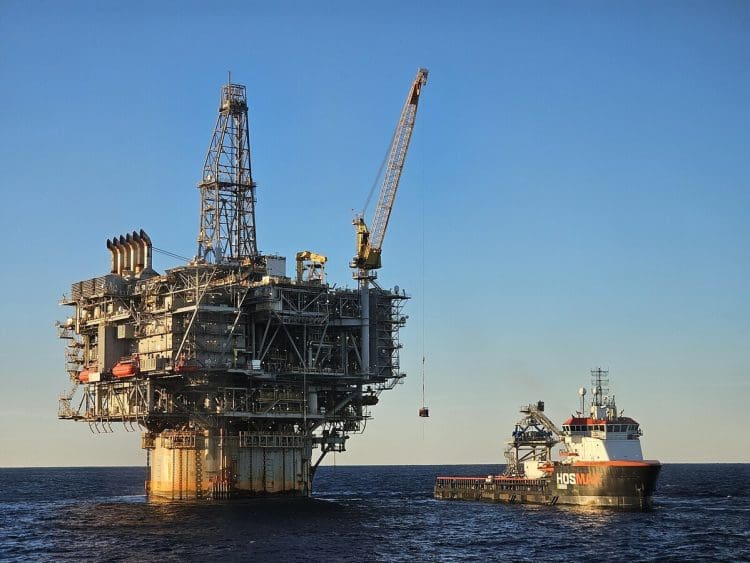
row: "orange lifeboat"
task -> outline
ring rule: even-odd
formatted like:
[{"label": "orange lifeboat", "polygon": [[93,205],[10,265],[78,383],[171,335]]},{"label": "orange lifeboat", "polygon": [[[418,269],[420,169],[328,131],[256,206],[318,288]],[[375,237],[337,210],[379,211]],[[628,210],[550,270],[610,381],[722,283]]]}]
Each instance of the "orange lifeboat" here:
[{"label": "orange lifeboat", "polygon": [[114,377],[121,378],[130,377],[136,375],[139,371],[139,363],[137,355],[121,358],[119,362],[112,368],[112,373]]},{"label": "orange lifeboat", "polygon": [[88,383],[89,381],[90,372],[89,367],[85,368],[80,372],[79,371],[78,380],[82,383]]}]

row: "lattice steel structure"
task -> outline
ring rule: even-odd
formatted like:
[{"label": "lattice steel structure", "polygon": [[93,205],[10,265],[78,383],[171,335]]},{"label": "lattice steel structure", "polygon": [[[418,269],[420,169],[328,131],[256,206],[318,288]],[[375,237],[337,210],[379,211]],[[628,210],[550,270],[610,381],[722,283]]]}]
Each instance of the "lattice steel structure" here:
[{"label": "lattice steel structure", "polygon": [[108,275],[75,283],[62,303],[74,309],[69,319],[58,324],[60,336],[66,341],[66,368],[72,387],[60,400],[59,418],[88,422],[93,432],[108,432],[121,423],[127,430],[143,429],[142,444],[149,454],[149,495],[174,499],[216,498],[268,494],[310,495],[315,469],[329,451],[343,451],[350,434],[361,432],[382,391],[393,388],[404,376],[399,367],[399,330],[407,320],[402,311],[407,294],[374,286],[367,292],[327,285],[322,270],[314,276],[287,276],[285,257],[258,254],[255,243],[253,184],[250,174],[245,88],[231,83],[222,89],[222,103],[200,183],[202,207],[198,258],[159,275],[151,266],[152,239],[143,231],[108,241],[112,268]]},{"label": "lattice steel structure", "polygon": [[201,195],[201,211],[197,258],[202,261],[219,264],[258,258],[255,225],[255,184],[252,179],[248,120],[248,110],[245,85],[227,84],[222,87],[219,113],[204,164],[202,179],[198,185]]}]

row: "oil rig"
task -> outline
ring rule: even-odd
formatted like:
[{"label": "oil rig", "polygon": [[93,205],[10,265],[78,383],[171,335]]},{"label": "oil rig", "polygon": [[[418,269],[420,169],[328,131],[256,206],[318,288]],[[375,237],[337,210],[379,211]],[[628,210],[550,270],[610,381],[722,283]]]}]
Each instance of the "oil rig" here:
[{"label": "oil rig", "polygon": [[93,433],[111,432],[120,423],[129,431],[142,430],[141,445],[147,451],[147,496],[174,500],[217,499],[266,495],[310,496],[316,469],[328,452],[343,452],[350,434],[361,433],[381,393],[394,388],[405,376],[399,366],[399,330],[408,319],[402,312],[408,295],[397,287],[385,290],[376,283],[376,271],[381,265],[381,249],[413,130],[421,90],[427,80],[427,69],[419,69],[407,96],[391,145],[376,208],[369,228],[362,215],[355,217],[356,255],[350,264],[357,288],[339,288],[326,282],[326,256],[306,250],[297,253],[293,276],[287,276],[286,257],[259,253],[256,235],[254,181],[252,177],[246,87],[229,82],[222,87],[217,118],[198,186],[201,204],[196,257],[160,274],[153,269],[154,245],[143,229],[106,240],[111,269],[106,275],[74,283],[61,303],[74,309],[67,320],[57,323],[58,334],[66,343],[64,362],[72,387],[60,397],[58,418],[88,423]]}]

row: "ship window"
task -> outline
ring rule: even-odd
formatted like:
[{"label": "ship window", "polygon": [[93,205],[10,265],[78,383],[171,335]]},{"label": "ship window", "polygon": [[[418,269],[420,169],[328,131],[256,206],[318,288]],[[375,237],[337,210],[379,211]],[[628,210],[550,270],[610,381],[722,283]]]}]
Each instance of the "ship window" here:
[{"label": "ship window", "polygon": [[607,432],[614,432],[614,428],[613,425],[607,425]]}]

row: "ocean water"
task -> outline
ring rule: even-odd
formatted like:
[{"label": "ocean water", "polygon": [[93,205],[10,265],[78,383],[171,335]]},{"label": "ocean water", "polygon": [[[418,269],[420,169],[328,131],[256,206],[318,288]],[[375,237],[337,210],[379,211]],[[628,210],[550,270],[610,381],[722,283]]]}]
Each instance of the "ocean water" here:
[{"label": "ocean water", "polygon": [[750,561],[750,464],[670,464],[663,467],[652,510],[645,512],[432,500],[432,487],[435,475],[483,475],[498,473],[498,466],[390,466],[320,467],[313,499],[149,504],[143,494],[144,468],[80,468],[0,469],[0,561],[438,561],[489,560],[630,561],[666,559],[692,561]]}]

